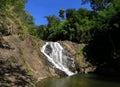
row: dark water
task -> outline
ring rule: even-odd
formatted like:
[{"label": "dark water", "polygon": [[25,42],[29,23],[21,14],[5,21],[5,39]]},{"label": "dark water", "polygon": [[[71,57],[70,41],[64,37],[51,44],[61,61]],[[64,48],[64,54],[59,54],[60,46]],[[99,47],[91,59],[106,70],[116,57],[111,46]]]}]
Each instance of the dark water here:
[{"label": "dark water", "polygon": [[120,87],[120,82],[119,79],[118,81],[119,77],[117,78],[111,77],[113,78],[109,77],[104,78],[106,77],[100,77],[99,75],[99,77],[95,75],[82,75],[78,74],[80,75],[75,75],[73,76],[60,79],[55,79],[49,78],[42,81],[37,84],[37,87]]}]

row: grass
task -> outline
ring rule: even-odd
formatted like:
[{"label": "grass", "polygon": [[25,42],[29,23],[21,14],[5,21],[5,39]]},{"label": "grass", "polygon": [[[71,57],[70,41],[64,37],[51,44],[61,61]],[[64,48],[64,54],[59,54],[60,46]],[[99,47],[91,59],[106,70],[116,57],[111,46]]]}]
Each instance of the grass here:
[{"label": "grass", "polygon": [[17,57],[13,56],[11,58],[13,63],[18,63],[18,61]]},{"label": "grass", "polygon": [[26,67],[26,71],[29,72],[33,71],[32,70],[32,69],[28,63],[26,62],[28,61],[24,61]]},{"label": "grass", "polygon": [[76,53],[76,55],[85,56],[83,54],[83,50],[85,46],[86,45],[81,44],[80,48]]},{"label": "grass", "polygon": [[[26,67],[26,71],[29,72],[33,71],[32,70],[32,69],[28,63],[27,62],[25,58],[24,58],[23,59],[24,63]],[[23,55],[25,55],[25,51],[24,48],[20,47],[22,48],[19,48],[20,54],[23,58],[25,56]]]},{"label": "grass", "polygon": [[19,47],[20,55],[24,55],[25,53],[24,48],[21,47],[20,49]]}]

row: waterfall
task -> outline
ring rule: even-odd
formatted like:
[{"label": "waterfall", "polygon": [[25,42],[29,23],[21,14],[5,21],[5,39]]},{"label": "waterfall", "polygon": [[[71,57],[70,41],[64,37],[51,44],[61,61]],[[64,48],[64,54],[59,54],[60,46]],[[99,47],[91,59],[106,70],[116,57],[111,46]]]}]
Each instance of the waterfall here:
[{"label": "waterfall", "polygon": [[75,74],[71,71],[70,70],[69,68],[71,67],[75,67],[74,61],[73,58],[72,59],[66,50],[64,50],[64,48],[57,42],[46,42],[46,44],[41,48],[41,52],[46,56],[48,61],[52,63],[54,67],[64,72],[69,76]]}]

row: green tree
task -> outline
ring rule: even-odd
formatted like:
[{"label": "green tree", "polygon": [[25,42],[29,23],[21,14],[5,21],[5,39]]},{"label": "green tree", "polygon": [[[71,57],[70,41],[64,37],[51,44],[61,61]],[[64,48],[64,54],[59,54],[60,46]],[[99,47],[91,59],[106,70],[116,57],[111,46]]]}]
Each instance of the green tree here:
[{"label": "green tree", "polygon": [[59,14],[59,18],[60,16],[63,20],[65,17],[64,16],[65,10],[64,9],[60,9]]},{"label": "green tree", "polygon": [[91,5],[92,9],[96,12],[96,11],[100,11],[108,7],[110,2],[112,1],[110,0],[82,0],[83,5],[84,4],[89,2]]}]

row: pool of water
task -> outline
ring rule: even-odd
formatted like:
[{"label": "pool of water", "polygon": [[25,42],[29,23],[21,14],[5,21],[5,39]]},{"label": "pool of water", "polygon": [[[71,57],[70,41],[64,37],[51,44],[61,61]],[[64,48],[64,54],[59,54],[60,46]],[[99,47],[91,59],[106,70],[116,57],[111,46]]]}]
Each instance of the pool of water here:
[{"label": "pool of water", "polygon": [[91,74],[85,75],[78,74],[76,75],[64,78],[58,79],[52,78],[48,78],[41,81],[36,84],[37,87],[120,87],[120,83],[119,79],[118,81],[119,77],[116,78],[112,77],[102,77],[95,75]]}]

